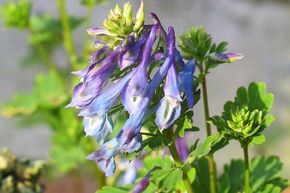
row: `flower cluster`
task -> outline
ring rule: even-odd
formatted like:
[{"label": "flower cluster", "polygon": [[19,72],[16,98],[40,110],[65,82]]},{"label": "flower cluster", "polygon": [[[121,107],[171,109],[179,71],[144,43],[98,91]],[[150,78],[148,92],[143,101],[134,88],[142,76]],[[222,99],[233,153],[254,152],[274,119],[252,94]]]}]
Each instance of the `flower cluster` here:
[{"label": "flower cluster", "polygon": [[[138,20],[143,11],[143,5],[142,3],[135,19],[124,19],[125,15],[133,15],[127,11],[130,4],[125,4],[123,11],[118,7],[110,12],[115,22],[120,20],[129,21],[132,26],[130,33],[126,30],[127,36],[122,35],[114,36],[115,32],[111,30],[98,28],[88,30],[90,34],[96,36],[96,44],[99,49],[92,54],[89,66],[85,69],[74,73],[81,77],[81,81],[75,88],[71,102],[67,107],[74,107],[80,109],[79,115],[84,117],[84,130],[87,135],[93,137],[101,144],[100,148],[88,156],[88,159],[96,162],[108,177],[115,172],[115,164],[114,157],[119,153],[130,153],[139,149],[141,145],[142,139],[140,132],[144,119],[152,113],[152,109],[157,109],[155,122],[161,131],[171,126],[180,115],[181,111],[181,103],[185,95],[187,99],[188,107],[193,108],[193,75],[195,68],[195,63],[192,59],[185,64],[175,45],[175,35],[173,27],[169,27],[167,33],[162,27],[156,15],[152,13],[150,15],[155,22],[151,25],[146,25]],[[121,103],[129,115],[128,119],[119,132],[116,137],[106,142],[105,141],[114,128],[109,112],[112,108]],[[153,108],[150,102],[156,91],[162,86],[164,94],[159,103]],[[116,78],[116,72],[122,72],[120,76]],[[106,42],[111,36],[115,40]],[[109,23],[109,18],[104,22]],[[149,71],[153,66],[154,70]],[[163,42],[163,47],[159,43]],[[180,70],[179,74],[176,69]]]}]

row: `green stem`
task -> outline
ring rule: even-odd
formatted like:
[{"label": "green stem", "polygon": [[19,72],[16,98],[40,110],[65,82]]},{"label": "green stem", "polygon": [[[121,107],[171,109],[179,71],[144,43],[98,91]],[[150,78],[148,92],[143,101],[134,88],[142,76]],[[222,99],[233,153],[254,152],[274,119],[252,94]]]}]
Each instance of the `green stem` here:
[{"label": "green stem", "polygon": [[63,41],[64,47],[66,51],[70,61],[71,65],[73,65],[77,63],[77,58],[78,60],[76,49],[73,40],[72,32],[71,27],[69,22],[69,18],[66,9],[65,0],[56,0],[56,2],[58,10],[61,20],[63,31],[62,29]]},{"label": "green stem", "polygon": [[[211,126],[209,122],[208,123],[210,115],[209,114],[209,107],[208,100],[207,87],[206,76],[204,76],[201,82],[202,88],[202,92],[204,111],[205,122],[206,128],[207,136],[209,136],[213,133],[211,131]],[[213,153],[208,156],[209,165],[210,181],[210,192],[212,193],[216,193],[217,189],[216,178],[216,173],[215,162],[213,157]],[[200,71],[200,73],[204,73],[203,66],[201,65],[197,65]]]},{"label": "green stem", "polygon": [[[171,154],[177,167],[182,167],[184,164],[179,155],[176,148],[174,133],[172,132],[172,128],[167,128],[163,133],[165,136],[169,138],[172,142],[168,147]],[[183,170],[183,181],[186,187],[188,193],[194,193],[193,189],[187,174],[186,172],[186,168],[184,169]]]},{"label": "green stem", "polygon": [[47,53],[42,45],[38,44],[35,44],[35,46],[41,56],[43,60],[45,65],[46,65],[48,70],[53,70],[57,71],[56,67],[53,62],[51,58]]},{"label": "green stem", "polygon": [[244,175],[244,185],[245,193],[252,193],[251,189],[250,178],[250,173],[249,160],[248,149],[248,145],[244,145],[243,149],[244,153],[244,164],[245,168]]},{"label": "green stem", "polygon": [[[94,7],[95,6],[89,6],[88,8],[87,6],[86,17],[86,24],[85,22],[86,29],[90,28],[91,26],[92,18]],[[87,37],[89,37],[86,31],[85,30],[84,37],[83,52],[83,56],[86,56],[87,52],[87,48],[89,47],[89,40],[88,42],[89,38]]]}]

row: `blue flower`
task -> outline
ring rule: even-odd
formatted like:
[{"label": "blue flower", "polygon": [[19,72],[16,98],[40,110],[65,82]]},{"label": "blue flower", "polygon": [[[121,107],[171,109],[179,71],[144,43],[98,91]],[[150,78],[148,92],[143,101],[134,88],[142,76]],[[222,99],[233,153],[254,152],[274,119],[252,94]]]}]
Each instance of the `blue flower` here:
[{"label": "blue flower", "polygon": [[111,176],[114,174],[116,167],[115,161],[114,158],[117,154],[119,150],[119,145],[115,137],[113,139],[103,144],[100,149],[97,150],[89,155],[88,155],[87,159],[96,162],[105,174],[107,176]]},{"label": "blue flower", "polygon": [[193,86],[194,78],[193,74],[194,74],[196,68],[196,64],[194,60],[189,60],[185,65],[183,69],[179,74],[180,79],[183,91],[184,91],[187,102],[189,108],[192,108],[194,104]]},{"label": "blue flower", "polygon": [[116,65],[115,61],[117,57],[119,52],[117,48],[103,60],[102,60],[100,64],[101,66],[91,64],[87,71],[82,74],[78,73],[81,74],[82,82],[75,87],[72,97],[71,102],[67,107],[74,107],[81,108],[87,105],[101,92],[109,77],[115,69]]},{"label": "blue flower", "polygon": [[189,155],[187,146],[185,138],[177,137],[176,140],[176,148],[179,156],[183,162],[185,162],[188,156]]},{"label": "blue flower", "polygon": [[82,109],[79,114],[81,116],[88,117],[98,115],[105,115],[115,102],[118,96],[121,92],[124,87],[131,77],[134,72],[134,69],[111,86],[109,87],[100,94],[95,98],[93,100],[91,103],[83,108]]},{"label": "blue flower", "polygon": [[122,46],[120,54],[118,63],[120,68],[123,69],[137,62],[137,61],[141,55],[142,52],[141,51],[142,47],[146,41],[148,37],[148,33],[144,33],[137,41],[135,41],[133,36],[129,36],[127,39],[126,44]]},{"label": "blue flower", "polygon": [[215,60],[219,62],[226,63],[232,63],[237,61],[243,58],[244,56],[243,54],[237,53],[217,53],[219,54],[215,54],[211,56],[211,59]]},{"label": "blue flower", "polygon": [[147,68],[150,63],[151,50],[155,41],[156,35],[159,28],[159,25],[155,25],[152,29],[145,45],[145,47],[143,51],[142,60],[131,79],[126,86],[122,94],[122,101],[125,108],[130,114],[138,110],[139,106],[143,99],[144,95],[144,94],[147,90],[148,85],[148,81]]},{"label": "blue flower", "polygon": [[[164,96],[161,100],[159,104],[159,106],[156,112],[156,117],[155,121],[156,125],[160,128],[161,132],[164,129],[168,128],[180,115],[181,111],[181,107],[180,102],[182,101],[180,88],[178,76],[175,67],[175,60],[172,60],[169,68],[167,74],[164,86]],[[173,28],[169,28],[169,35],[167,36],[171,37],[171,36],[175,38],[175,36]],[[175,45],[172,45],[172,48],[173,52],[169,52],[171,56],[172,54],[175,59]]]},{"label": "blue flower", "polygon": [[95,138],[98,142],[99,144],[103,144],[106,138],[112,131],[114,126],[112,121],[111,118],[106,115],[95,115],[97,116],[89,117],[84,117],[83,126],[84,124],[84,130],[87,136],[91,136]]},{"label": "blue flower", "polygon": [[140,193],[144,191],[148,186],[150,183],[150,175],[146,175],[134,188],[132,191],[132,193]]}]

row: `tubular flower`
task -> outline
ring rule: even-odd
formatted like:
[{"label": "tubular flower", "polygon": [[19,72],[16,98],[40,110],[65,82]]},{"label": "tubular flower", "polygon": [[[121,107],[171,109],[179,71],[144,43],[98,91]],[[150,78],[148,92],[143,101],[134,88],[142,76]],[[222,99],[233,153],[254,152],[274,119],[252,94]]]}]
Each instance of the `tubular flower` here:
[{"label": "tubular flower", "polygon": [[196,64],[194,60],[189,60],[184,66],[183,70],[179,73],[179,75],[183,91],[184,91],[186,98],[188,107],[191,108],[193,107],[194,103],[193,87],[194,78],[193,75],[195,71],[196,67]]},{"label": "tubular flower", "polygon": [[96,162],[105,174],[107,176],[111,176],[114,174],[116,166],[114,158],[117,154],[119,149],[119,145],[116,139],[115,138],[105,143],[101,146],[101,148],[90,154],[87,158],[89,160]]},{"label": "tubular flower", "polygon": [[243,54],[237,53],[223,53],[221,54],[216,54],[211,57],[211,59],[215,60],[219,62],[226,63],[232,63],[237,61],[243,58],[244,56]]},{"label": "tubular flower", "polygon": [[179,155],[179,156],[183,162],[185,162],[188,156],[189,155],[187,146],[185,138],[177,137],[176,140],[176,145],[177,151]]},{"label": "tubular flower", "polygon": [[[102,48],[92,54],[88,67],[74,73],[79,76],[81,81],[75,88],[71,102],[67,107],[75,107],[79,109],[79,116],[83,117],[84,132],[97,140],[100,145],[99,149],[89,155],[87,159],[92,160],[97,163],[107,176],[113,175],[116,168],[115,158],[118,154],[127,153],[131,153],[137,150],[141,147],[142,137],[140,130],[146,118],[156,110],[156,125],[162,130],[168,128],[180,116],[181,110],[181,103],[185,95],[188,101],[189,106],[193,106],[193,94],[192,87],[193,75],[195,64],[191,62],[185,64],[175,45],[175,33],[172,27],[168,27],[168,33],[165,31],[156,15],[152,13],[151,16],[155,21],[155,25],[144,25],[143,4],[141,6],[135,19],[131,17],[130,5],[126,3],[124,12],[120,7],[116,7],[109,17],[104,23],[105,28],[95,28],[88,30],[88,33],[96,37],[96,44]],[[112,132],[114,125],[110,117],[122,105],[129,114],[128,118],[115,137],[106,142],[108,135]],[[115,24],[122,23],[123,20],[128,22],[125,26],[120,25],[120,31],[115,31]],[[163,97],[156,94],[161,85],[163,85]],[[179,73],[179,68],[183,71]],[[182,93],[182,87],[185,94]],[[116,104],[118,108],[114,108]],[[122,113],[119,109],[118,113]]]},{"label": "tubular flower", "polygon": [[[181,94],[179,82],[177,73],[175,69],[175,62],[176,61],[172,60],[166,78],[164,86],[164,95],[163,99],[161,99],[159,106],[156,112],[156,117],[155,122],[158,127],[162,130],[167,128],[180,116],[181,108],[180,102],[182,101],[180,94],[181,96]],[[171,36],[175,37],[173,28],[169,28],[169,39],[170,38],[175,39],[171,37],[170,36]],[[174,51],[175,45],[173,45],[173,48],[171,48],[174,52],[171,52],[169,47],[169,49],[168,54],[171,55],[175,56],[175,49]]]},{"label": "tubular flower", "polygon": [[156,35],[159,28],[159,25],[155,25],[152,29],[144,48],[141,63],[140,63],[131,79],[126,86],[122,96],[122,101],[126,110],[130,113],[130,114],[139,109],[139,106],[143,99],[143,98],[148,86],[148,81],[147,68],[149,65],[151,52],[153,45],[155,41]]},{"label": "tubular flower", "polygon": [[84,117],[83,126],[84,124],[84,130],[87,136],[91,136],[95,138],[98,142],[99,144],[103,144],[106,138],[112,131],[114,126],[112,121],[111,118],[106,115],[95,115],[97,116],[89,117]]}]

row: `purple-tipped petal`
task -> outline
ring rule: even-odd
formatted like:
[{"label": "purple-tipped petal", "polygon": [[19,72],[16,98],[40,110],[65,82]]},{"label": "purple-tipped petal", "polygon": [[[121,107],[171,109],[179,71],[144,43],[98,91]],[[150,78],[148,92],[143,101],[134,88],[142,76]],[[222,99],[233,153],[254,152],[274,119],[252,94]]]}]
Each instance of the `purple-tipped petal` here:
[{"label": "purple-tipped petal", "polygon": [[89,28],[91,29],[87,29],[87,33],[92,36],[105,35],[113,36],[115,34],[110,33],[107,29],[99,28]]},{"label": "purple-tipped petal", "polygon": [[114,126],[112,121],[111,118],[106,115],[101,115],[103,116],[96,115],[98,116],[90,117],[85,117],[84,120],[84,130],[87,136],[91,136],[93,137],[97,140],[99,144],[103,144],[108,135],[112,132]]},{"label": "purple-tipped petal", "polygon": [[164,92],[165,96],[170,96],[172,98],[176,99],[178,101],[182,101],[180,94],[180,88],[178,76],[176,72],[174,64],[172,63],[168,70],[164,86]]},{"label": "purple-tipped petal", "polygon": [[119,145],[116,139],[115,138],[107,142],[101,146],[101,148],[90,154],[87,158],[89,160],[91,160],[98,164],[99,166],[105,174],[107,176],[111,176],[114,174],[116,166],[115,163],[114,158],[117,154],[119,150]]},{"label": "purple-tipped petal", "polygon": [[141,55],[141,49],[148,37],[148,33],[145,33],[147,34],[143,34],[136,42],[134,40],[130,40],[124,47],[120,54],[119,61],[119,65],[121,69],[123,69],[137,62],[137,60]]},{"label": "purple-tipped petal", "polygon": [[143,50],[142,60],[131,79],[126,86],[122,94],[122,101],[126,110],[131,114],[132,112],[133,114],[135,110],[137,110],[141,103],[148,90],[148,81],[147,68],[149,64],[150,60],[151,52],[156,36],[157,32],[159,28],[159,25],[155,25],[152,29],[145,45],[144,52]]},{"label": "purple-tipped petal", "polygon": [[212,56],[211,55],[211,59],[215,60],[219,62],[226,63],[232,63],[237,61],[243,58],[244,56],[243,54],[237,53],[224,53],[220,54],[216,54]]},{"label": "purple-tipped petal", "polygon": [[100,115],[105,114],[106,114],[115,102],[115,101],[126,84],[130,79],[132,75],[134,72],[134,70],[133,70],[123,77],[117,82],[108,88],[99,95],[88,105],[81,110],[79,114],[81,116],[89,117],[90,116],[94,116],[98,114]]},{"label": "purple-tipped petal", "polygon": [[81,108],[89,104],[93,99],[100,91],[101,89],[101,84],[100,86],[99,82],[91,83],[86,83],[82,82],[76,86],[73,92],[72,97],[70,104],[67,105],[67,107],[72,107]]},{"label": "purple-tipped petal", "polygon": [[156,112],[156,117],[155,122],[161,131],[165,129],[166,129],[173,124],[176,119],[180,116],[181,110],[181,106],[179,101],[169,96],[166,96],[162,99],[161,100],[159,106]]},{"label": "purple-tipped petal", "polygon": [[176,146],[178,154],[182,161],[185,162],[188,156],[189,155],[187,146],[185,138],[177,137],[176,142]]},{"label": "purple-tipped petal", "polygon": [[189,108],[192,108],[194,104],[193,86],[194,80],[194,73],[196,68],[196,64],[194,60],[189,60],[186,64],[184,68],[179,74],[180,80],[182,87],[183,91],[184,91],[187,102]]},{"label": "purple-tipped petal", "polygon": [[133,188],[132,193],[140,193],[144,191],[148,186],[150,182],[150,178],[149,177],[151,176],[147,175],[134,187],[134,190]]}]

